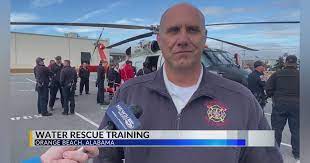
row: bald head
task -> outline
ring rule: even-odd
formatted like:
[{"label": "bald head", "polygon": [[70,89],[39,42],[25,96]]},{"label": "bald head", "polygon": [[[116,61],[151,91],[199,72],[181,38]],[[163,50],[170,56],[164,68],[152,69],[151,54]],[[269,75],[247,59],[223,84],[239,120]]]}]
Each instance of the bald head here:
[{"label": "bald head", "polygon": [[[163,27],[164,26],[168,16],[174,15],[181,12],[189,12],[193,14],[199,18],[201,23],[201,27],[205,30],[205,18],[202,12],[197,8],[190,4],[186,3],[179,3],[169,8],[162,14],[160,22],[160,27]],[[161,29],[163,28],[159,28]]]},{"label": "bald head", "polygon": [[159,33],[157,35],[157,40],[160,48],[165,59],[166,70],[170,70],[177,71],[181,70],[195,72],[200,73],[201,63],[201,58],[202,52],[204,48],[206,39],[206,34],[205,23],[203,14],[196,8],[189,4],[185,3],[181,3],[173,6],[165,11],[161,18]]}]

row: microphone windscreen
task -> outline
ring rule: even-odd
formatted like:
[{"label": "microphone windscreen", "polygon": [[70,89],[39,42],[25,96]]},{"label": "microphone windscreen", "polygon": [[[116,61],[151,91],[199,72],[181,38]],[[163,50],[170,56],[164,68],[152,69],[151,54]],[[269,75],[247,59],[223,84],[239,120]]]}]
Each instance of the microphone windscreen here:
[{"label": "microphone windscreen", "polygon": [[142,115],[142,109],[138,107],[134,107],[134,108],[128,106],[122,102],[119,102],[114,105],[109,107],[106,112],[106,114],[108,117],[113,123],[118,130],[132,130],[139,129],[141,125],[141,124],[137,118],[137,117]]}]

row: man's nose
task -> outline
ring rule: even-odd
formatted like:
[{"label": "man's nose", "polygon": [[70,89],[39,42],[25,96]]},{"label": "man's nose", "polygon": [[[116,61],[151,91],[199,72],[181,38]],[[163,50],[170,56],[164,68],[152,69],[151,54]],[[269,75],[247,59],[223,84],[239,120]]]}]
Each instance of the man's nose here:
[{"label": "man's nose", "polygon": [[187,47],[189,43],[190,40],[188,35],[186,31],[183,31],[179,33],[179,36],[177,41],[177,45],[181,47]]}]

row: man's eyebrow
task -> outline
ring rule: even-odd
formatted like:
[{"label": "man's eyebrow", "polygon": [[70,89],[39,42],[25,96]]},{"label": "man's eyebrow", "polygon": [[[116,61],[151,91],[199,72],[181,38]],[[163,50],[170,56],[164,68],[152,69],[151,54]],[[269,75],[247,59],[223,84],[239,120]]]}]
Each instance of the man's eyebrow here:
[{"label": "man's eyebrow", "polygon": [[174,26],[170,26],[166,28],[166,31],[180,28],[180,25],[172,25]]},{"label": "man's eyebrow", "polygon": [[199,25],[189,25],[185,27],[188,28],[197,29],[200,30],[201,29]]}]

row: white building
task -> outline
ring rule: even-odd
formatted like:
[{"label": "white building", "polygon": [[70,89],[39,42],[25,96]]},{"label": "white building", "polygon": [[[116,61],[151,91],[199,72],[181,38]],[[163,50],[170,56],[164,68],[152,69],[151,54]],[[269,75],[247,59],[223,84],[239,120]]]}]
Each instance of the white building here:
[{"label": "white building", "polygon": [[[35,60],[37,57],[41,57],[45,58],[45,64],[47,65],[49,64],[49,60],[54,59],[57,55],[62,56],[62,60],[67,59],[71,60],[71,65],[77,67],[81,64],[81,52],[88,52],[92,54],[94,47],[95,39],[90,39],[78,37],[72,37],[56,36],[35,34],[23,33],[18,33],[12,32],[11,35],[10,64],[11,68],[11,72],[32,72],[32,70],[35,65]],[[97,65],[99,62],[99,55],[97,49],[92,57],[91,55],[90,65],[91,64]],[[102,42],[106,47],[109,43],[109,40],[101,40],[101,44]],[[106,49],[107,58],[109,58],[109,50]]]}]

